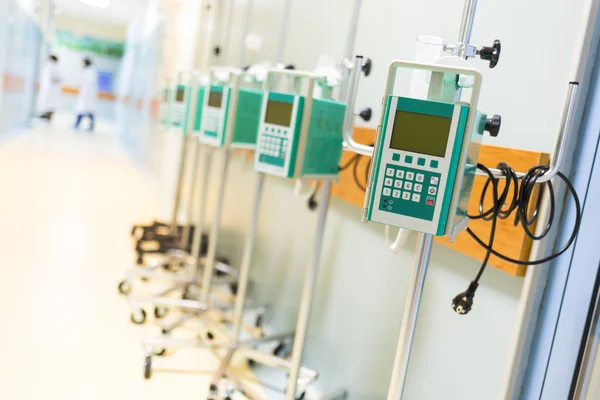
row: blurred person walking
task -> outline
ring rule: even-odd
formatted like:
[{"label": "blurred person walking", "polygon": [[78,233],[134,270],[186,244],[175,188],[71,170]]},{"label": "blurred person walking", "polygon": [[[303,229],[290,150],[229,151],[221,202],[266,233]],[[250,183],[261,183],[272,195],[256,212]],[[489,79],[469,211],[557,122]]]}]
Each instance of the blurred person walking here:
[{"label": "blurred person walking", "polygon": [[59,100],[61,92],[61,88],[62,76],[61,76],[58,64],[58,58],[54,55],[50,55],[42,71],[40,79],[40,89],[37,102],[37,108],[40,113],[43,113],[38,118],[47,120],[49,122],[51,121]]},{"label": "blurred person walking", "polygon": [[89,117],[90,121],[89,131],[92,132],[94,130],[95,120],[94,116],[98,91],[98,77],[97,70],[88,57],[83,60],[84,68],[82,81],[76,107],[77,116],[74,128],[78,130],[83,117]]}]

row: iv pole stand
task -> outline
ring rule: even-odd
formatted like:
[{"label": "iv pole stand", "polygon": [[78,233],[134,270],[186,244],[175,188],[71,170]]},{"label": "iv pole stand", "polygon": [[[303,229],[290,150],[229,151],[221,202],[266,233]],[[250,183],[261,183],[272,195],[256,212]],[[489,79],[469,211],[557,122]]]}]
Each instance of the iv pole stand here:
[{"label": "iv pole stand", "polygon": [[[433,241],[433,235],[420,233],[418,237],[413,269],[407,295],[396,353],[387,400],[401,400],[403,397],[412,347],[418,319],[418,315],[424,287]],[[470,40],[477,2],[476,0],[466,0],[463,12],[457,47],[468,44]],[[460,96],[459,90],[456,96]]]}]

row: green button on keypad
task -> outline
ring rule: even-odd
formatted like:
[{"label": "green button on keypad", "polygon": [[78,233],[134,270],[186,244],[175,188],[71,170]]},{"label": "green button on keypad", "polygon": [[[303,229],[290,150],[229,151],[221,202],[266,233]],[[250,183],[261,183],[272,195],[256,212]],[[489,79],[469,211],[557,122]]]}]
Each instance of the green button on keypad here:
[{"label": "green button on keypad", "polygon": [[409,155],[406,155],[405,158],[405,162],[410,164],[411,163],[413,162],[413,157]]},{"label": "green button on keypad", "polygon": [[433,168],[438,168],[439,164],[440,163],[436,160],[431,160],[430,163],[430,167]]},{"label": "green button on keypad", "polygon": [[393,161],[400,161],[400,154],[396,153],[392,156]]},{"label": "green button on keypad", "polygon": [[420,166],[424,166],[426,161],[424,158],[418,158],[417,164]]}]

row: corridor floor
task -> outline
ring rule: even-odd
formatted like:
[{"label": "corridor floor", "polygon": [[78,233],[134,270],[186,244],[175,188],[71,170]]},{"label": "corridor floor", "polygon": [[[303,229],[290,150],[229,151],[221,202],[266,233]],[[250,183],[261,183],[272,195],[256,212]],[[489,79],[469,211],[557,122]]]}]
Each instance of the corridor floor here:
[{"label": "corridor floor", "polygon": [[[74,400],[167,399],[206,398],[209,375],[200,372],[214,369],[217,360],[207,353],[193,350],[182,351],[155,363],[157,370],[150,382],[143,379],[144,352],[139,342],[142,336],[157,332],[157,326],[135,326],[129,322],[129,309],[125,300],[118,295],[116,288],[126,269],[134,264],[134,257],[129,231],[132,223],[150,220],[158,208],[147,180],[126,154],[109,127],[103,126],[93,135],[62,127],[37,127],[0,144],[0,270],[0,296],[2,307],[0,374],[0,398],[10,400]],[[161,371],[161,365],[169,367]]]}]

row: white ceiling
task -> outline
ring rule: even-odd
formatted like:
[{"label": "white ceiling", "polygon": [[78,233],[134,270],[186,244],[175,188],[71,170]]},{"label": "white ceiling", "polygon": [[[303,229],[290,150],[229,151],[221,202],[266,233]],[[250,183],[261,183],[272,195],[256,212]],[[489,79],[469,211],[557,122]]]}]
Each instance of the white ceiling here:
[{"label": "white ceiling", "polygon": [[97,21],[122,25],[127,24],[133,15],[138,0],[110,0],[110,6],[105,9],[90,6],[83,3],[79,0],[52,0],[58,12],[64,14]]}]

